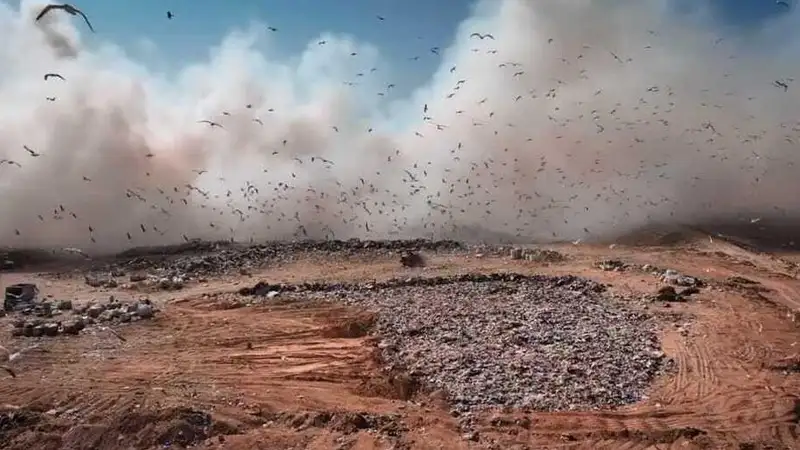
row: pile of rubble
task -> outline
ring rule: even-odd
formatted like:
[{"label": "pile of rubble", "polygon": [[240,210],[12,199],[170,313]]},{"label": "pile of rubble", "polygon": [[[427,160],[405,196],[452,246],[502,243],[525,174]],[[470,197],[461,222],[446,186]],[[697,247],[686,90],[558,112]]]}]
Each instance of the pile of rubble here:
[{"label": "pile of rubble", "polygon": [[[415,240],[352,240],[277,242],[247,246],[219,242],[215,243],[201,242],[180,246],[129,250],[118,255],[115,261],[93,269],[86,279],[86,283],[95,287],[115,288],[130,283],[143,287],[165,290],[181,289],[188,281],[195,281],[214,276],[230,274],[243,274],[271,263],[287,263],[310,253],[335,254],[339,257],[348,257],[366,254],[384,253],[389,254],[413,254],[420,251],[437,252],[458,251],[466,248],[460,242],[446,240],[436,241],[419,239]],[[118,279],[130,275],[129,283]]]},{"label": "pile of rubble", "polygon": [[537,248],[512,248],[510,251],[510,256],[512,260],[522,260],[540,262],[553,263],[564,262],[567,258],[563,254],[553,250]]},{"label": "pile of rubble", "polygon": [[645,271],[653,273],[658,276],[660,281],[666,284],[658,288],[658,291],[649,298],[654,301],[675,302],[680,302],[687,301],[691,296],[700,292],[700,288],[706,284],[700,279],[683,274],[675,270],[671,269],[662,270],[658,269],[654,269],[647,265],[641,267]]},{"label": "pile of rubble", "polygon": [[[241,288],[237,293],[247,296],[264,296],[272,292],[280,293],[289,292],[295,293],[316,292],[376,291],[408,287],[429,287],[463,283],[478,283],[501,282],[518,283],[527,281],[534,282],[541,282],[553,278],[545,275],[529,275],[507,272],[496,272],[492,273],[471,273],[428,277],[424,276],[393,278],[383,281],[349,282],[326,282],[316,281],[297,283],[286,283],[274,284],[262,281],[258,282],[254,286]],[[580,278],[568,275],[560,278],[559,283],[567,283]],[[602,291],[604,287],[596,283],[592,288]]]},{"label": "pile of rubble", "polygon": [[405,371],[431,388],[445,392],[457,415],[476,408],[503,406],[555,410],[606,407],[639,401],[651,381],[667,366],[656,335],[658,325],[644,312],[635,310],[607,294],[603,285],[575,276],[529,276],[507,273],[491,273],[422,278],[418,277],[370,283],[307,283],[293,285],[260,283],[239,293],[260,296],[266,301],[273,298],[332,301],[368,309],[377,313],[376,331],[387,370]]},{"label": "pile of rubble", "polygon": [[[85,284],[92,287],[113,289],[116,288],[126,289],[172,291],[182,289],[186,283],[185,277],[175,270],[168,271],[160,268],[148,273],[137,272],[127,275],[124,271],[117,269],[109,273],[92,273],[85,275]],[[120,278],[126,277],[126,274],[129,280],[117,280]]]},{"label": "pile of rubble", "polygon": [[152,319],[157,311],[149,299],[143,298],[133,302],[121,302],[111,295],[107,304],[93,303],[82,306],[75,306],[71,300],[38,300],[38,288],[33,284],[18,284],[7,287],[4,308],[5,314],[15,314],[11,322],[13,336],[35,337],[64,335],[77,335],[88,326],[98,323],[126,323]]},{"label": "pile of rubble", "polygon": [[[144,299],[133,303],[122,303],[113,300],[105,304],[95,304],[73,309],[70,301],[59,302],[55,308],[48,302],[43,302],[34,310],[27,314],[35,317],[20,317],[13,320],[12,335],[28,337],[56,336],[60,334],[76,335],[89,326],[99,323],[126,323],[152,319],[157,311],[148,299]],[[56,320],[72,308],[72,317]]]},{"label": "pile of rubble", "polygon": [[632,265],[617,259],[606,259],[595,262],[595,266],[604,271],[624,272],[629,269]]}]

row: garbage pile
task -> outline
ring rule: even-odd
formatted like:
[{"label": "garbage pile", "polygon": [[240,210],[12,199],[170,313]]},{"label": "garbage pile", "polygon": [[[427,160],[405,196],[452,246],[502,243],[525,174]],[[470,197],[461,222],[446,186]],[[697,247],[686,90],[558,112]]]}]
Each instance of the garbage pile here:
[{"label": "garbage pile", "polygon": [[182,289],[185,285],[186,280],[184,275],[175,270],[156,269],[151,273],[134,272],[130,274],[127,281],[118,279],[126,276],[125,272],[120,270],[116,270],[109,273],[92,273],[85,275],[85,284],[92,287],[113,289],[115,288],[158,291],[172,291]]},{"label": "garbage pile", "polygon": [[34,317],[20,317],[13,321],[12,335],[28,337],[56,336],[60,334],[71,335],[76,335],[89,326],[99,323],[126,323],[152,319],[155,314],[156,310],[149,300],[145,299],[132,303],[124,303],[113,301],[106,304],[93,304],[85,307],[72,309],[73,315],[65,320],[56,320],[72,307],[70,301],[60,301],[55,309],[50,302],[42,302],[33,313]]},{"label": "garbage pile", "polygon": [[39,291],[35,284],[26,283],[7,286],[4,304],[5,313],[19,315],[12,319],[12,336],[25,337],[53,337],[61,334],[76,335],[89,326],[100,323],[114,324],[127,323],[152,319],[157,311],[149,299],[144,298],[131,302],[121,302],[111,295],[107,303],[92,303],[76,307],[71,300],[38,300]]},{"label": "garbage pile", "polygon": [[231,274],[248,275],[254,270],[270,264],[290,262],[305,254],[336,254],[337,258],[379,253],[394,254],[399,253],[403,255],[402,259],[414,267],[424,266],[424,259],[411,257],[421,251],[442,252],[465,250],[465,246],[458,242],[445,240],[435,241],[421,239],[411,240],[351,240],[276,242],[249,246],[227,243],[200,242],[190,245],[154,248],[133,249],[120,254],[115,262],[94,267],[85,277],[85,283],[91,287],[112,289],[119,288],[146,292],[182,289],[189,282],[201,282],[212,277]]}]

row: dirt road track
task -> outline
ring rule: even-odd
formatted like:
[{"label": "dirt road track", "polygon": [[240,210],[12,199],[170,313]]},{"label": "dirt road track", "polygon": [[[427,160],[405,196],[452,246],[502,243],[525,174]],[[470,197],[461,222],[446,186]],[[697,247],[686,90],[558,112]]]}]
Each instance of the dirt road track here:
[{"label": "dirt road track", "polygon": [[[441,449],[492,448],[690,449],[695,448],[800,449],[800,322],[792,322],[789,309],[800,310],[800,283],[783,260],[747,252],[719,241],[677,249],[562,247],[571,256],[567,262],[551,265],[469,255],[434,259],[424,274],[503,269],[517,272],[574,273],[612,284],[612,290],[653,293],[657,279],[639,271],[605,272],[592,267],[599,257],[612,257],[634,263],[671,267],[709,281],[709,286],[688,303],[652,304],[649,309],[663,317],[663,350],[676,361],[676,372],[658,381],[645,402],[613,412],[534,413],[518,411],[490,411],[481,415],[474,433],[459,430],[440,393],[421,390],[407,375],[381,373],[372,339],[366,333],[372,320],[368,313],[307,301],[238,308],[231,295],[213,295],[263,278],[272,281],[379,279],[404,274],[393,260],[364,264],[302,261],[240,280],[229,279],[186,290],[168,304],[156,320],[119,328],[128,340],[125,344],[100,331],[50,339],[16,365],[18,379],[0,378],[0,403],[6,412],[0,418],[0,438],[7,449],[58,448],[90,449],[157,448],[157,444],[191,444],[203,448],[252,449],[382,449],[386,448]],[[49,281],[44,291],[88,298],[102,294],[89,292],[75,280]],[[759,283],[748,287],[724,284],[734,274]],[[0,345],[15,348],[26,343],[0,334]],[[4,279],[6,283],[31,276],[16,273]]]}]

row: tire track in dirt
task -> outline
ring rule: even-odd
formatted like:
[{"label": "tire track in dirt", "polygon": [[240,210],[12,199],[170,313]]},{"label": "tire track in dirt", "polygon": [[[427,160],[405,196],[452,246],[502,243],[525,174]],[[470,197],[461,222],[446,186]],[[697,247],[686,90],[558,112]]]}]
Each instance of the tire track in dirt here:
[{"label": "tire track in dirt", "polygon": [[[320,318],[341,316],[346,313],[329,305],[321,306],[303,305],[302,318],[298,318],[298,309],[289,307],[249,308],[241,314],[235,311],[215,312],[203,314],[182,307],[182,313],[194,316],[192,328],[183,329],[186,334],[196,332],[208,326],[207,322],[223,316],[228,325],[215,327],[207,332],[201,340],[194,345],[197,350],[204,352],[203,362],[192,366],[189,372],[191,377],[214,377],[220,385],[234,384],[241,377],[243,368],[252,373],[261,373],[264,380],[295,379],[299,377],[306,379],[335,379],[343,376],[366,360],[361,340],[348,339],[321,339],[320,334],[326,327],[320,323]],[[292,332],[253,333],[253,322],[257,318],[259,328],[278,328],[284,330],[288,328]],[[191,360],[198,360],[192,355]],[[260,343],[268,343],[267,347]]]},{"label": "tire track in dirt", "polygon": [[[797,397],[791,394],[800,391],[800,383],[797,377],[784,381],[785,386],[775,387],[777,380],[764,370],[763,361],[773,353],[785,354],[790,333],[798,334],[776,316],[773,308],[767,304],[759,304],[727,292],[719,293],[703,293],[702,301],[692,307],[698,309],[685,337],[671,328],[663,336],[664,351],[676,362],[676,371],[653,389],[652,398],[643,405],[631,407],[636,412],[598,413],[566,413],[536,414],[530,417],[535,424],[530,443],[553,442],[548,448],[653,448],[654,443],[661,442],[660,448],[684,448],[691,443],[696,428],[702,437],[708,432],[718,442],[727,442],[736,449],[739,442],[760,442],[778,448],[794,448],[797,444]],[[764,280],[764,284],[779,289],[794,281]],[[675,268],[692,267],[692,264],[681,265],[680,257],[675,257]],[[573,445],[560,439],[565,435],[580,442]],[[741,275],[760,281],[748,273]]]},{"label": "tire track in dirt", "polygon": [[706,346],[699,339],[689,340],[675,333],[667,339],[670,348],[666,349],[667,354],[675,359],[678,372],[673,379],[668,382],[659,396],[662,402],[668,405],[696,401],[712,394],[718,384],[718,379]]}]

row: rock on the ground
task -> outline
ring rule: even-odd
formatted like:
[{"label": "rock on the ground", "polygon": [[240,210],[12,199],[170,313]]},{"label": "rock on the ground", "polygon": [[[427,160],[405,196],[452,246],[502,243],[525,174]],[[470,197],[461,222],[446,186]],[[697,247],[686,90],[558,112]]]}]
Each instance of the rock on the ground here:
[{"label": "rock on the ground", "polygon": [[684,275],[675,270],[671,269],[666,269],[660,279],[665,282],[675,285],[686,287],[690,287],[697,286],[701,285],[700,281],[696,278]]},{"label": "rock on the ground", "polygon": [[401,263],[404,267],[415,268],[424,267],[426,264],[424,257],[420,254],[416,252],[407,252],[399,258]]},{"label": "rock on the ground", "polygon": [[71,335],[77,335],[88,326],[93,326],[96,322],[115,324],[128,323],[133,321],[148,320],[154,317],[157,310],[146,297],[132,303],[121,302],[111,296],[108,303],[93,303],[86,306],[77,307],[73,310],[74,314],[70,319],[63,319],[59,321],[55,319],[45,320],[49,316],[39,315],[35,318],[27,318],[22,317],[15,319],[12,323],[11,336],[37,337],[46,336],[56,336],[60,334]]}]

